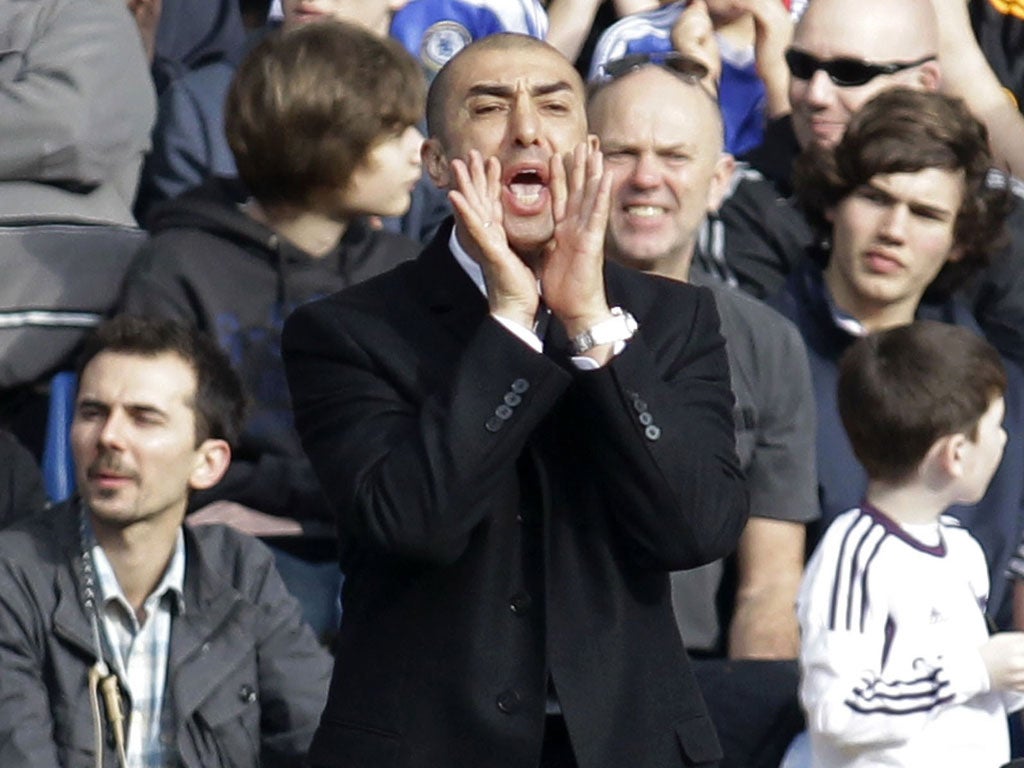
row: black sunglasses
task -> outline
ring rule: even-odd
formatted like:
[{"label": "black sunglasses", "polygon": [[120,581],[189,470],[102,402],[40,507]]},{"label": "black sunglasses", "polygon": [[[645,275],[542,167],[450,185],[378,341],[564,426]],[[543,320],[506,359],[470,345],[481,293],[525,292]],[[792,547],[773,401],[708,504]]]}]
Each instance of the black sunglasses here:
[{"label": "black sunglasses", "polygon": [[935,59],[933,54],[914,61],[904,62],[873,63],[853,58],[818,59],[810,54],[790,47],[785,53],[785,59],[792,77],[802,80],[810,80],[817,71],[824,71],[835,85],[848,87],[864,85],[880,75],[889,75],[918,66]]},{"label": "black sunglasses", "polygon": [[674,51],[665,51],[629,54],[620,58],[606,62],[600,66],[597,79],[604,82],[615,80],[649,65],[661,66],[679,75],[685,80],[692,83],[698,83],[708,75],[709,69],[698,60]]}]

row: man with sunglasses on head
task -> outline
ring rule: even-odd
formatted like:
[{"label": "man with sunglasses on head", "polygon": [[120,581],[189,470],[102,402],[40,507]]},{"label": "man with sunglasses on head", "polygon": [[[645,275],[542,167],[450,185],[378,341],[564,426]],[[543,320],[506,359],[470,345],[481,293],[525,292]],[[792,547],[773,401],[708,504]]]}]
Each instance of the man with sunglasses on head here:
[{"label": "man with sunglasses on head", "polygon": [[[734,412],[737,449],[750,497],[750,518],[741,537],[735,559],[672,574],[672,595],[677,621],[723,745],[726,765],[760,768],[777,766],[792,736],[802,727],[797,708],[799,630],[794,608],[804,562],[805,523],[817,517],[813,394],[804,343],[795,327],[769,307],[733,288],[711,285],[725,338],[736,405]],[[723,121],[717,103],[699,80],[705,67],[677,53],[663,56],[637,54],[606,63],[602,80],[591,86],[588,113],[591,130],[600,138],[606,166],[613,177],[611,210],[605,242],[605,257],[641,271],[688,283],[702,221],[718,204],[732,177],[733,157],[723,151]]]},{"label": "man with sunglasses on head", "polygon": [[416,260],[354,288],[299,308],[284,325],[283,350],[299,435],[339,519],[345,614],[336,642],[336,664],[329,697],[309,758],[315,768],[476,768],[677,768],[715,765],[722,754],[673,619],[668,572],[712,562],[732,550],[746,520],[746,493],[735,449],[728,365],[712,295],[706,290],[603,263],[611,184],[595,137],[587,133],[583,85],[572,64],[548,44],[526,36],[501,34],[475,41],[451,58],[434,79],[427,100],[429,138],[422,153],[433,182],[448,190],[456,215]]}]

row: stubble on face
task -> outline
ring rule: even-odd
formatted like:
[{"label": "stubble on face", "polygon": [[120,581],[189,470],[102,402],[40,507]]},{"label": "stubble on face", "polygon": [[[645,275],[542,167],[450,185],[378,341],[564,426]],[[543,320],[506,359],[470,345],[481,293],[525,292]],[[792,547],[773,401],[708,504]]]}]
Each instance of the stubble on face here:
[{"label": "stubble on face", "polygon": [[878,174],[848,196],[831,212],[833,248],[824,276],[836,303],[872,331],[910,322],[925,291],[947,262],[959,258],[955,237],[955,223],[964,195],[963,173],[934,168],[928,168],[912,173]]},{"label": "stubble on face", "polygon": [[539,255],[553,236],[554,222],[550,184],[552,157],[568,157],[578,144],[587,140],[582,81],[569,62],[547,44],[520,36],[505,36],[465,49],[450,62],[444,75],[444,126],[432,126],[432,146],[441,159],[431,174],[441,187],[451,184],[449,164],[453,158],[467,160],[470,150],[479,151],[484,158],[496,157],[501,165],[501,200],[504,226],[511,248],[529,263]]},{"label": "stubble on face", "polygon": [[659,67],[646,67],[609,85],[595,95],[588,108],[592,127],[601,140],[606,167],[613,176],[612,202],[606,241],[607,256],[626,265],[680,280],[686,280],[701,225],[710,208],[716,205],[726,174],[722,152],[722,123],[716,106],[698,85],[687,83]]},{"label": "stubble on face", "polygon": [[150,357],[102,351],[84,369],[71,430],[72,445],[80,493],[93,515],[95,523],[114,530],[165,518],[170,527],[179,524],[187,503],[191,475],[197,460],[194,401],[196,383],[194,370],[173,352]]}]

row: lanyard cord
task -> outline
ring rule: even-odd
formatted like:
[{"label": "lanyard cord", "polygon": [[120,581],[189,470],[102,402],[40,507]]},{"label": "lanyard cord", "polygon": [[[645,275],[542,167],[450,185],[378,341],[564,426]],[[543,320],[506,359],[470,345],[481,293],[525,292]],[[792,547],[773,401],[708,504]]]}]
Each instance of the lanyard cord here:
[{"label": "lanyard cord", "polygon": [[105,708],[113,730],[119,767],[127,768],[124,727],[124,714],[116,675],[111,674],[103,658],[96,598],[95,570],[86,532],[85,505],[79,502],[79,534],[81,549],[81,563],[83,586],[83,603],[90,622],[96,662],[90,667],[88,675],[90,707],[93,715],[96,768],[103,768],[103,734],[98,689],[102,689]]}]

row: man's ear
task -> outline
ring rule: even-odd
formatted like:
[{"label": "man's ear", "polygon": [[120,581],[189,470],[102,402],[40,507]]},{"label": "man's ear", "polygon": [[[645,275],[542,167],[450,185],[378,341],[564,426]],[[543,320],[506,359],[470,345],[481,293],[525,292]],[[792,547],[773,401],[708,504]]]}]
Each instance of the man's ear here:
[{"label": "man's ear", "polygon": [[965,472],[965,460],[970,442],[967,435],[960,433],[940,437],[933,448],[939,460],[941,467],[948,478],[960,478]]},{"label": "man's ear", "polygon": [[920,66],[916,74],[917,83],[923,91],[938,91],[941,84],[941,69],[938,61],[934,60],[925,63]]},{"label": "man's ear", "polygon": [[229,445],[225,440],[211,438],[203,441],[197,449],[193,469],[189,477],[189,485],[194,490],[202,490],[207,489],[218,483],[227,470],[231,460],[231,450]]},{"label": "man's ear", "polygon": [[708,213],[716,213],[730,188],[735,167],[735,158],[727,152],[721,152],[718,158],[710,181],[707,204]]},{"label": "man's ear", "polygon": [[434,137],[424,140],[421,149],[421,158],[423,165],[434,184],[440,189],[448,189],[451,185],[451,173],[449,161],[439,140]]}]

